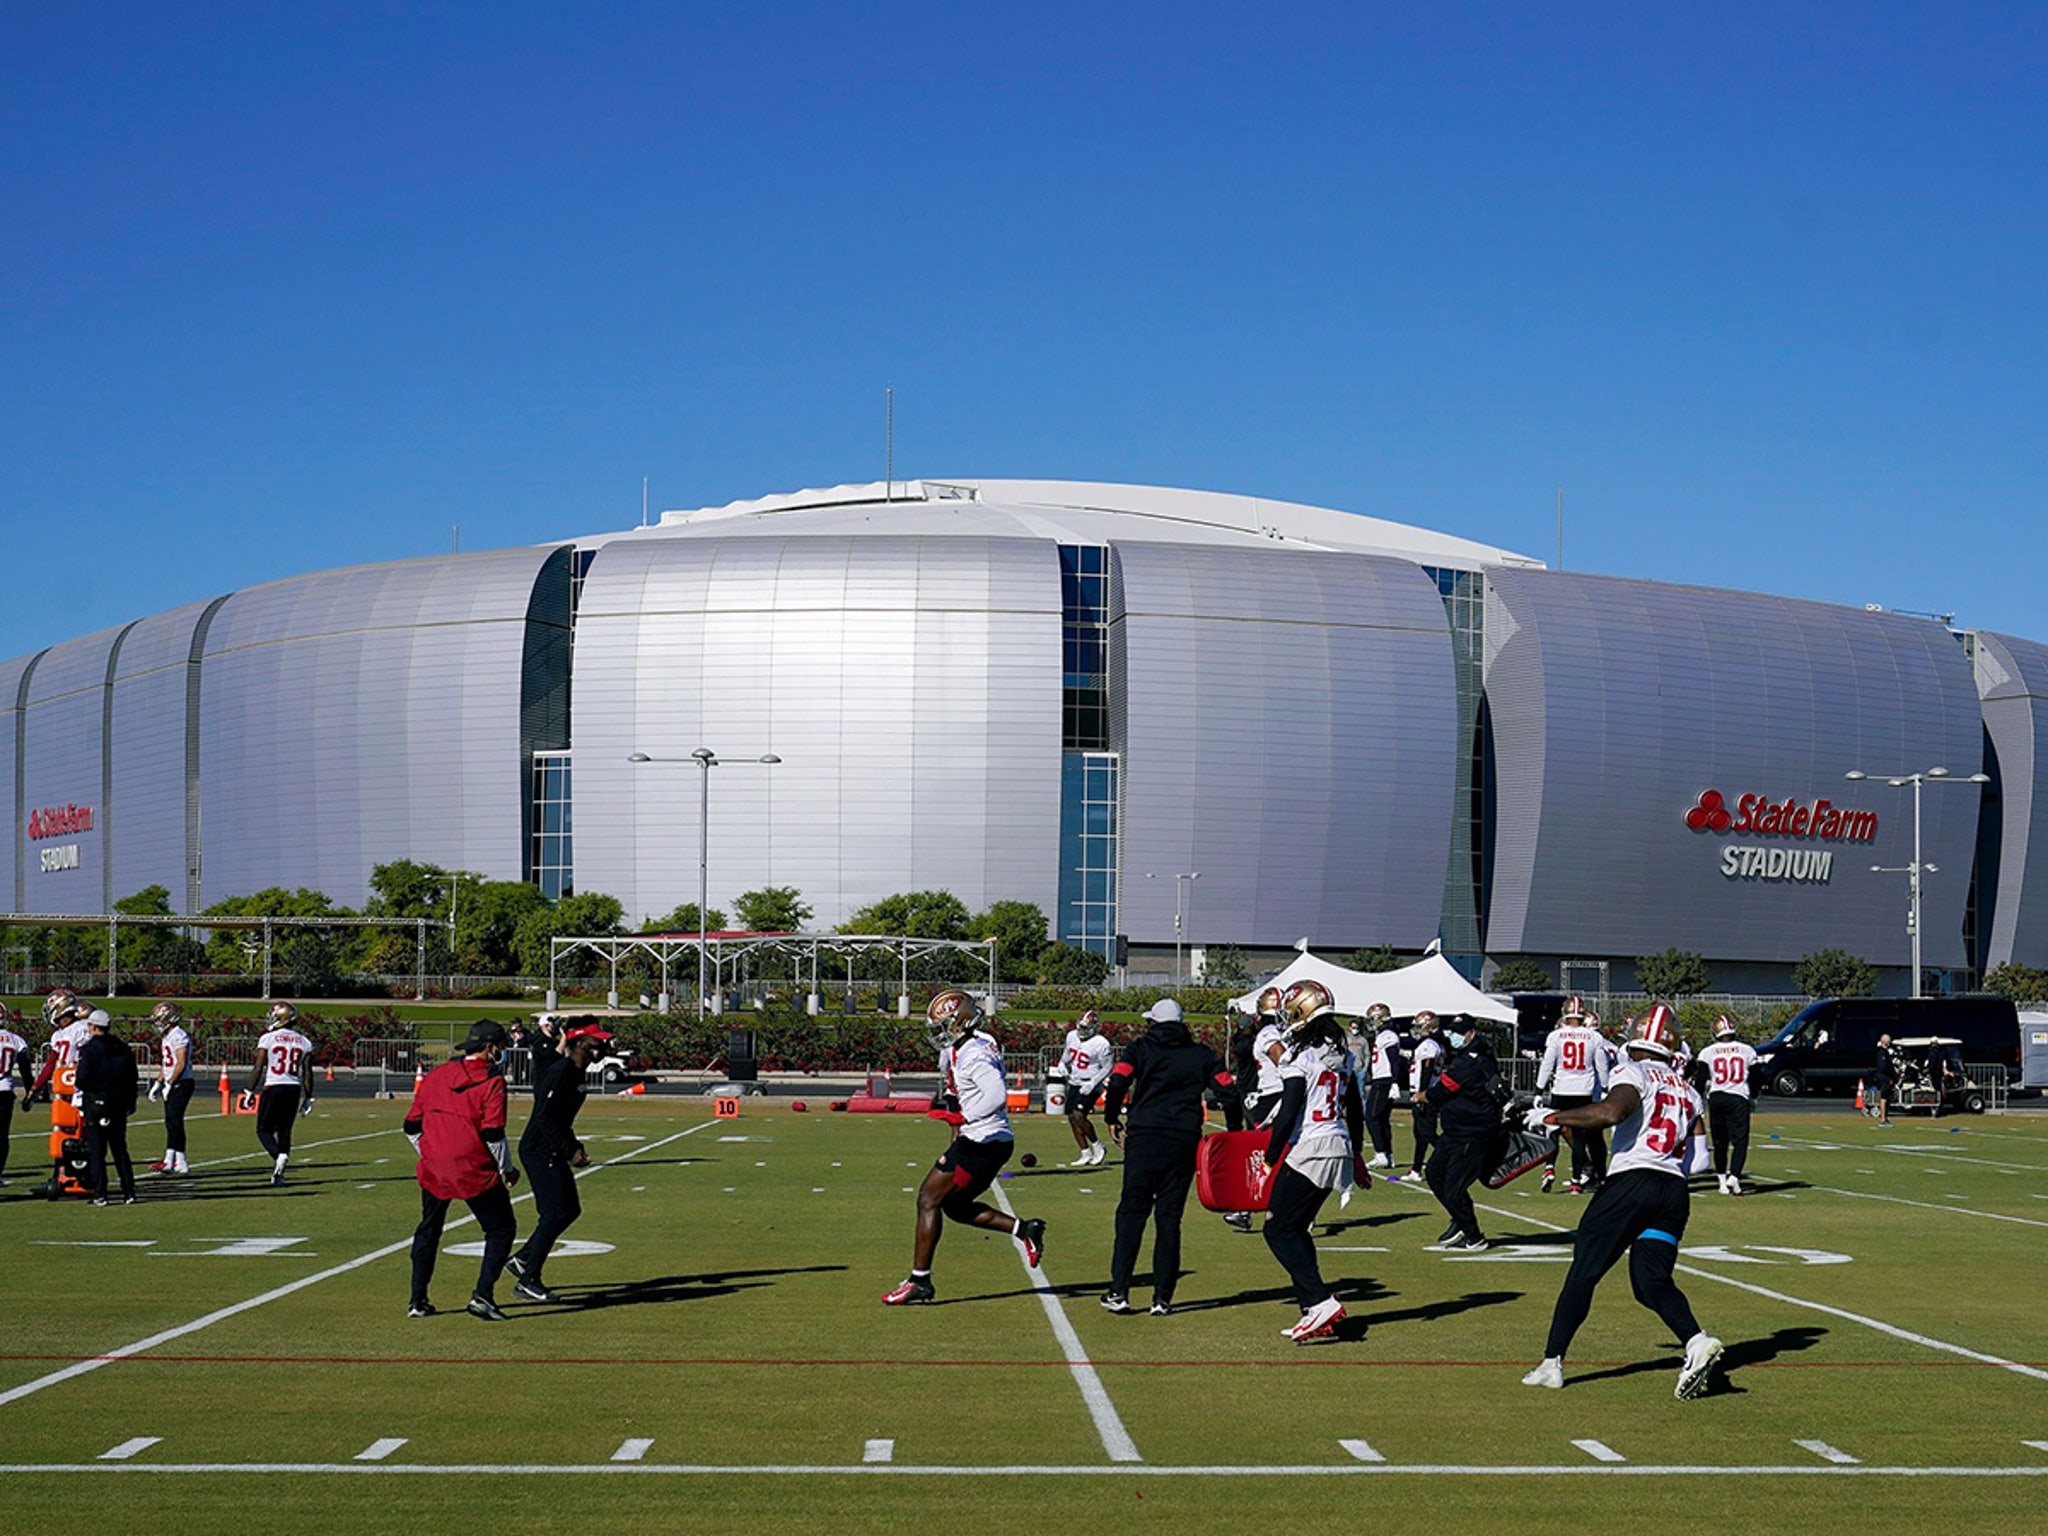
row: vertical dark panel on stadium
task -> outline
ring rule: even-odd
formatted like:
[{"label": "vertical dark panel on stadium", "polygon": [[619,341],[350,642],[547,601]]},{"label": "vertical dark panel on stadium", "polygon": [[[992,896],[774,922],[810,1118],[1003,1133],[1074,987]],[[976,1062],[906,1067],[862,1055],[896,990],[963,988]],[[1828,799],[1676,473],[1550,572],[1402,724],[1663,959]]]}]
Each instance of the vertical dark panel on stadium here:
[{"label": "vertical dark panel on stadium", "polygon": [[521,669],[519,765],[522,789],[524,880],[539,882],[542,862],[537,856],[541,809],[541,775],[536,771],[535,754],[566,753],[571,740],[574,589],[579,583],[581,555],[573,546],[564,546],[550,553],[535,576],[526,610]]}]

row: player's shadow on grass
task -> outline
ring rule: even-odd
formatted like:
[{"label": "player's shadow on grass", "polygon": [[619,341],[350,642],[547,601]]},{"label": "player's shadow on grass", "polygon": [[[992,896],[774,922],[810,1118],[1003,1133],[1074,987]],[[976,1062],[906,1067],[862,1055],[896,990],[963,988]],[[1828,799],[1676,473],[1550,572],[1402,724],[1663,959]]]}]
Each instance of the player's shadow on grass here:
[{"label": "player's shadow on grass", "polygon": [[800,1274],[842,1272],[846,1265],[818,1265],[803,1267],[715,1272],[696,1275],[674,1275],[608,1285],[554,1288],[564,1305],[553,1307],[522,1308],[519,1315],[542,1315],[717,1298],[772,1284],[776,1277]]},{"label": "player's shadow on grass", "polygon": [[[1295,1293],[1290,1284],[1241,1291],[1227,1296],[1207,1297],[1184,1301],[1176,1299],[1174,1306],[1175,1312],[1195,1312],[1253,1305],[1293,1302]],[[1341,1278],[1329,1282],[1332,1292],[1349,1306],[1388,1299],[1397,1294],[1373,1279]],[[1141,1277],[1137,1283],[1144,1284],[1148,1281]]]},{"label": "player's shadow on grass", "polygon": [[[1824,1327],[1810,1325],[1782,1328],[1767,1336],[1728,1343],[1706,1396],[1741,1395],[1746,1391],[1731,1380],[1729,1374],[1744,1367],[1772,1362],[1782,1354],[1802,1352],[1812,1348],[1831,1331]],[[1682,1362],[1682,1346],[1671,1343],[1662,1346],[1665,1358],[1635,1362],[1567,1378],[1570,1386],[1652,1372],[1676,1372]]]},{"label": "player's shadow on grass", "polygon": [[1509,1291],[1486,1291],[1466,1293],[1395,1311],[1383,1312],[1350,1320],[1363,1332],[1367,1325],[1378,1326],[1412,1321],[1433,1322],[1485,1307],[1508,1304],[1523,1299],[1526,1293]]},{"label": "player's shadow on grass", "polygon": [[1419,1210],[1410,1210],[1350,1219],[1342,1219],[1317,1223],[1317,1231],[1333,1235],[1354,1229],[1365,1229],[1385,1227],[1405,1222],[1424,1219],[1426,1213]]}]

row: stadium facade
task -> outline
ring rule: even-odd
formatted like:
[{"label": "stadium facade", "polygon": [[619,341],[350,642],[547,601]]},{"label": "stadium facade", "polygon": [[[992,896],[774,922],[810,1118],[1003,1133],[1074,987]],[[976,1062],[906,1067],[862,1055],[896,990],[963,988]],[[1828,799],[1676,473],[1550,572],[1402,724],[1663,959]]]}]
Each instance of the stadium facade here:
[{"label": "stadium facade", "polygon": [[709,784],[713,904],[762,884],[799,886],[827,925],[896,890],[949,889],[973,907],[1008,898],[1038,903],[1064,940],[1097,948],[1189,944],[1361,946],[1613,963],[1673,945],[1707,955],[1722,986],[1769,988],[1804,953],[1838,947],[1889,968],[1908,964],[1905,866],[1913,859],[1913,793],[1872,777],[1942,766],[1959,780],[1922,796],[1924,964],[1964,977],[2009,959],[2048,964],[2048,646],[1917,618],[1757,594],[1558,572],[1507,550],[1344,512],[1214,493],[1066,482],[928,481],[841,487],[663,516],[657,525],[541,546],[317,572],[194,603],[0,664],[0,795],[16,831],[0,883],[14,913],[91,913],[154,883],[184,912],[268,886],[308,886],[359,903],[372,865],[401,857],[618,896],[635,919],[696,899],[700,745],[722,756]]}]

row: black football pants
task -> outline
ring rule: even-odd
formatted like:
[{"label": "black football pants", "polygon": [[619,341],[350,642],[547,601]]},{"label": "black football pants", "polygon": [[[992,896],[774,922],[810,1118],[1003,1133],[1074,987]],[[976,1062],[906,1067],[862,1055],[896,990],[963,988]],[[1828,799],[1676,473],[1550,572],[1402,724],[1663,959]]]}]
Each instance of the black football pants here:
[{"label": "black football pants", "polygon": [[[1605,1178],[1607,1146],[1604,1130],[1595,1128],[1574,1127],[1568,1132],[1572,1152],[1570,1177],[1574,1183],[1581,1183],[1589,1176],[1596,1181]],[[1551,1107],[1559,1110],[1586,1106],[1595,1102],[1590,1095],[1552,1095]],[[1554,1169],[1558,1153],[1554,1150],[1548,1164]],[[1560,1148],[1565,1138],[1561,1135],[1559,1141]]]},{"label": "black football pants", "polygon": [[1655,1312],[1682,1343],[1700,1330],[1687,1299],[1672,1279],[1679,1246],[1689,1215],[1689,1194],[1685,1178],[1647,1168],[1629,1170],[1602,1183],[1587,1207],[1575,1235],[1572,1264],[1556,1302],[1544,1357],[1561,1359],[1588,1313],[1596,1286],[1626,1251],[1629,1255],[1632,1286],[1637,1302]]},{"label": "black football pants", "polygon": [[1329,1192],[1283,1163],[1274,1181],[1262,1234],[1270,1250],[1286,1270],[1294,1286],[1297,1303],[1304,1313],[1328,1298],[1332,1293],[1321,1277],[1314,1242],[1308,1233]]},{"label": "black football pants", "polygon": [[1430,1188],[1450,1217],[1450,1225],[1468,1238],[1482,1237],[1470,1190],[1485,1171],[1489,1160],[1490,1143],[1478,1139],[1452,1138],[1439,1141],[1427,1167],[1426,1176]]},{"label": "black football pants", "polygon": [[290,1154],[293,1128],[301,1100],[302,1089],[294,1084],[263,1088],[258,1101],[256,1132],[261,1146],[273,1158]]},{"label": "black football pants", "polygon": [[118,1174],[120,1192],[123,1198],[134,1197],[136,1190],[133,1168],[127,1142],[127,1116],[105,1113],[95,1107],[85,1111],[85,1134],[88,1164],[86,1181],[92,1196],[99,1198],[108,1197],[107,1160],[112,1155]]},{"label": "black football pants", "polygon": [[1181,1228],[1184,1207],[1195,1176],[1199,1134],[1150,1130],[1129,1131],[1124,1148],[1122,1192],[1116,1212],[1111,1287],[1116,1294],[1128,1296],[1147,1219],[1154,1223],[1153,1272],[1153,1300],[1171,1302],[1180,1270]]},{"label": "black football pants", "polygon": [[4,1177],[7,1164],[8,1150],[8,1139],[14,1114],[16,1099],[13,1091],[10,1087],[6,1092],[0,1094],[0,1177]]},{"label": "black football pants", "polygon": [[1410,1167],[1415,1170],[1424,1170],[1432,1146],[1437,1140],[1438,1111],[1435,1107],[1417,1099],[1412,1110],[1415,1147]]},{"label": "black football pants", "polygon": [[1708,1117],[1716,1174],[1733,1173],[1739,1177],[1744,1171],[1750,1136],[1752,1101],[1745,1096],[1729,1093],[1708,1094]]},{"label": "black football pants", "polygon": [[1380,1078],[1369,1081],[1364,1102],[1364,1119],[1366,1129],[1375,1153],[1392,1158],[1391,1122],[1392,1079]]},{"label": "black football pants", "polygon": [[535,1201],[536,1224],[517,1255],[526,1280],[539,1285],[546,1260],[557,1240],[582,1214],[575,1175],[565,1159],[543,1156],[521,1157]]},{"label": "black football pants", "polygon": [[166,1152],[183,1155],[186,1151],[185,1118],[188,1104],[195,1092],[195,1079],[189,1074],[171,1085],[164,1097]]}]

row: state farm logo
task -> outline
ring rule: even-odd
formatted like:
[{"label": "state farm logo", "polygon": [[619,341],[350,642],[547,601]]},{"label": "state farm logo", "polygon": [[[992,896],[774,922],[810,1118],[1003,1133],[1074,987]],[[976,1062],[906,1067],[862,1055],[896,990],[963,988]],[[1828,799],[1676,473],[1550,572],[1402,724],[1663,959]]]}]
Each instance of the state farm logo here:
[{"label": "state farm logo", "polygon": [[1868,843],[1875,840],[1879,823],[1875,812],[1840,808],[1823,798],[1806,805],[1793,796],[1777,802],[1761,794],[1741,794],[1731,811],[1722,792],[1710,789],[1702,791],[1696,804],[1684,814],[1685,825],[1694,832],[1730,833]]},{"label": "state farm logo", "polygon": [[27,826],[28,836],[32,841],[92,831],[93,825],[93,807],[68,804],[61,807],[46,807],[31,812]]}]

